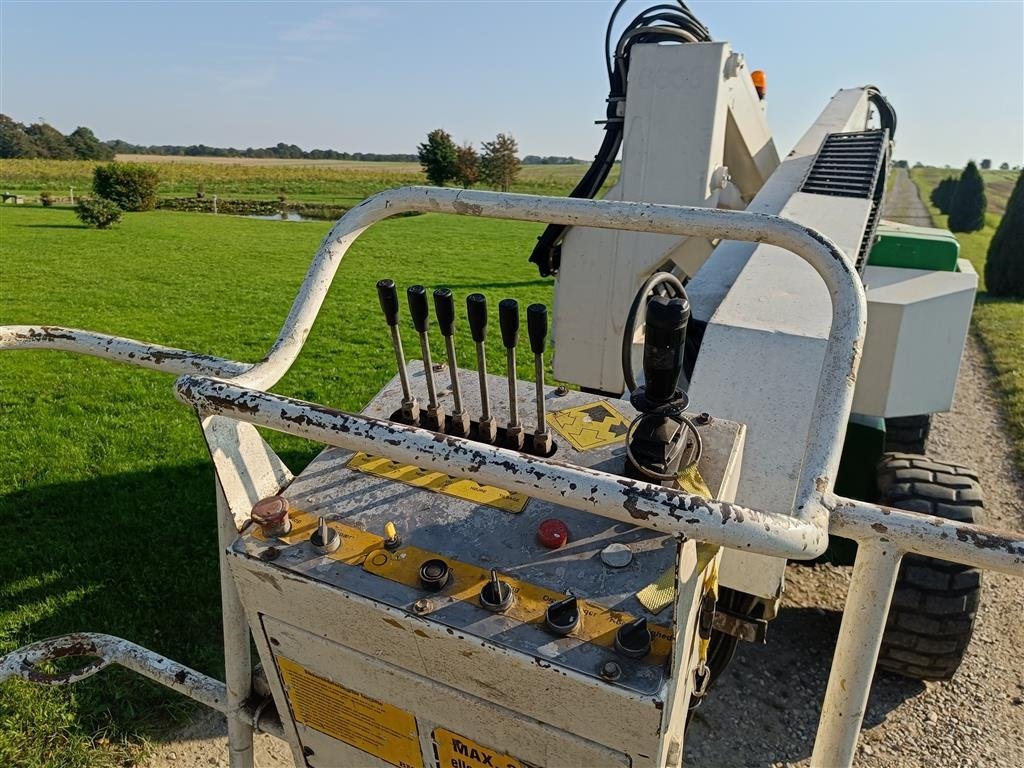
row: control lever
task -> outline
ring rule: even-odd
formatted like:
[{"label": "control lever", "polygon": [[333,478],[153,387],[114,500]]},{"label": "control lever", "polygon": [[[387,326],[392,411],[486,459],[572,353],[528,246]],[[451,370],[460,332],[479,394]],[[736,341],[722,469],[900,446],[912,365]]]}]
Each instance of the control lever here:
[{"label": "control lever", "polygon": [[426,295],[426,288],[421,285],[414,285],[407,288],[407,294],[410,312],[414,326],[419,335],[422,358],[426,380],[428,394],[427,425],[429,429],[443,432],[445,425],[444,412],[437,399],[431,356],[428,337],[429,313]]},{"label": "control lever", "polygon": [[485,296],[478,293],[467,295],[467,315],[472,337],[475,344],[481,403],[481,417],[478,427],[478,440],[487,443],[494,443],[496,439],[497,425],[490,411],[490,403],[487,379],[485,345],[487,330],[487,305]]},{"label": "control lever", "polygon": [[458,372],[454,339],[455,309],[452,291],[447,288],[438,288],[433,293],[435,312],[439,328],[445,342],[454,404],[452,415],[451,430],[452,434],[460,436],[468,436],[470,422],[469,415],[463,408]]},{"label": "control lever", "polygon": [[524,430],[519,420],[517,390],[516,365],[516,346],[518,342],[519,326],[519,311],[518,302],[513,299],[503,299],[499,304],[499,323],[503,344],[506,350],[510,417],[506,431],[506,442],[508,446],[516,450],[522,450],[524,443]]},{"label": "control lever", "polygon": [[544,355],[548,326],[548,313],[545,305],[537,303],[530,305],[527,309],[527,328],[531,350],[534,356],[537,418],[537,425],[533,442],[534,452],[540,455],[546,455],[551,452],[552,441],[550,433],[547,428],[546,421],[544,395]]},{"label": "control lever", "polygon": [[681,471],[699,460],[702,440],[694,424],[682,414],[688,403],[688,397],[679,387],[690,306],[685,296],[671,298],[656,296],[649,299],[646,306],[643,363],[645,383],[634,390],[629,398],[640,414],[627,431],[627,474],[638,479],[654,480],[675,488]]},{"label": "control lever", "polygon": [[402,343],[399,330],[399,304],[396,287],[394,281],[390,279],[382,279],[377,282],[377,289],[380,305],[390,330],[403,396],[401,412],[403,420],[411,424],[418,424],[420,408],[417,400],[412,394],[408,376]]}]

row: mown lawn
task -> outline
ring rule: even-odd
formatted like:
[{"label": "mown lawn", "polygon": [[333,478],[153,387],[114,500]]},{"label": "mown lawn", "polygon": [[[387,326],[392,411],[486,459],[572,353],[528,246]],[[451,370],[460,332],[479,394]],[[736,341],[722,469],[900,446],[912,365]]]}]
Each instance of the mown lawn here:
[{"label": "mown lawn", "polygon": [[[47,636],[85,629],[122,636],[211,674],[222,675],[212,470],[193,416],[171,396],[171,376],[63,353],[31,351],[0,354],[0,536],[6,547],[0,562],[0,653]],[[69,210],[7,207],[0,209],[0,323],[51,323],[108,331],[242,360],[258,360],[273,340],[328,224],[273,222],[166,212],[128,214],[120,227],[105,232],[82,228]],[[373,284],[388,275],[402,285],[450,285],[459,297],[480,289],[494,301],[507,296],[550,303],[553,290],[527,261],[539,225],[428,215],[388,221],[374,227],[350,250],[301,358],[275,391],[348,409],[359,409],[395,371]],[[189,712],[188,701],[132,674],[110,670],[67,689],[45,689],[14,681],[0,687],[0,767],[121,765],[138,757],[146,740]],[[295,469],[313,456],[311,445],[277,435],[270,438]],[[459,343],[463,361],[471,360],[467,333]],[[500,372],[501,356],[492,355],[495,372]]]},{"label": "mown lawn", "polygon": [[[961,246],[961,255],[971,261],[979,276],[979,290],[972,319],[972,325],[990,358],[998,385],[1005,396],[1004,405],[1015,446],[1018,463],[1024,469],[1024,299],[1011,299],[990,296],[985,290],[984,268],[989,244],[1001,217],[1008,194],[1000,192],[1006,184],[1012,185],[1017,173],[1004,171],[983,171],[990,203],[985,227],[977,232],[955,234]],[[911,169],[911,176],[921,193],[935,226],[946,228],[948,217],[942,214],[931,204],[929,196],[933,188],[947,173],[939,168]],[[992,201],[1001,199],[1001,203],[995,206]]]}]

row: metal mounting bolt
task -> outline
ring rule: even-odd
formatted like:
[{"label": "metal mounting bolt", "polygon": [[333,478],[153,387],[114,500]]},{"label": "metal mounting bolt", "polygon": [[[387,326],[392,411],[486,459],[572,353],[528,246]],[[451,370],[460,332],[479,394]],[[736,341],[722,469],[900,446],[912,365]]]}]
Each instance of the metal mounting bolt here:
[{"label": "metal mounting bolt", "polygon": [[425,599],[418,599],[413,605],[414,612],[418,614],[425,614],[433,609],[432,601]]},{"label": "metal mounting bolt", "polygon": [[600,670],[600,676],[607,680],[613,681],[619,679],[621,676],[622,670],[620,665],[614,661],[607,661],[602,666]]},{"label": "metal mounting bolt", "polygon": [[569,392],[568,386],[562,385],[558,385],[554,391],[555,396],[561,397],[566,396]]}]

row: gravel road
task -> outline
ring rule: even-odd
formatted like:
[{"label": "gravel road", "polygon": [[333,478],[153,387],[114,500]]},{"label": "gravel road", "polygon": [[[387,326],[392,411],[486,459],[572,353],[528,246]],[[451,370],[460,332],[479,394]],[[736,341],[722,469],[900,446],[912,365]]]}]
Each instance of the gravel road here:
[{"label": "gravel road", "polygon": [[[973,642],[963,666],[950,684],[922,683],[882,674],[874,682],[856,764],[868,768],[909,768],[918,766],[1016,768],[1024,765],[1024,580],[988,573]],[[807,765],[850,576],[850,568],[792,565],[789,569],[783,611],[770,626],[767,646],[741,644],[734,661],[696,715],[687,738],[686,764],[727,767]],[[983,350],[972,337],[964,353],[953,412],[936,416],[929,451],[936,458],[968,464],[979,470],[986,496],[988,525],[1007,529],[1024,530],[1024,478],[1012,462],[1004,417]],[[175,735],[144,764],[149,768],[190,768],[226,765],[223,718],[206,714]],[[928,226],[931,221],[904,169],[899,168],[885,209],[886,218]],[[280,768],[292,764],[283,744],[263,735],[257,739],[257,767]]]}]

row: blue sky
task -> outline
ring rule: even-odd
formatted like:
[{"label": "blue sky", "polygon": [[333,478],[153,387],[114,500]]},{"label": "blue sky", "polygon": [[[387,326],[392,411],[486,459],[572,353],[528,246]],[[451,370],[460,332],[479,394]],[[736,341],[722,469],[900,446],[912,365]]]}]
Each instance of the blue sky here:
[{"label": "blue sky", "polygon": [[[86,124],[103,139],[120,138],[137,143],[265,146],[279,142],[352,151],[411,152],[429,129],[443,125],[459,141],[480,142],[503,130],[517,136],[522,153],[592,156],[602,136],[592,121],[602,117],[607,87],[601,48],[611,2],[145,3],[32,2],[0,1],[0,111],[24,123],[43,118],[65,132]],[[768,71],[769,119],[781,152],[789,149],[839,87],[873,83],[881,87],[899,112],[897,157],[933,164],[962,165],[968,158],[1024,163],[1024,2],[732,2],[695,0],[689,5],[717,40],[729,40],[753,67]],[[628,18],[655,1],[628,3],[622,14]]]}]

